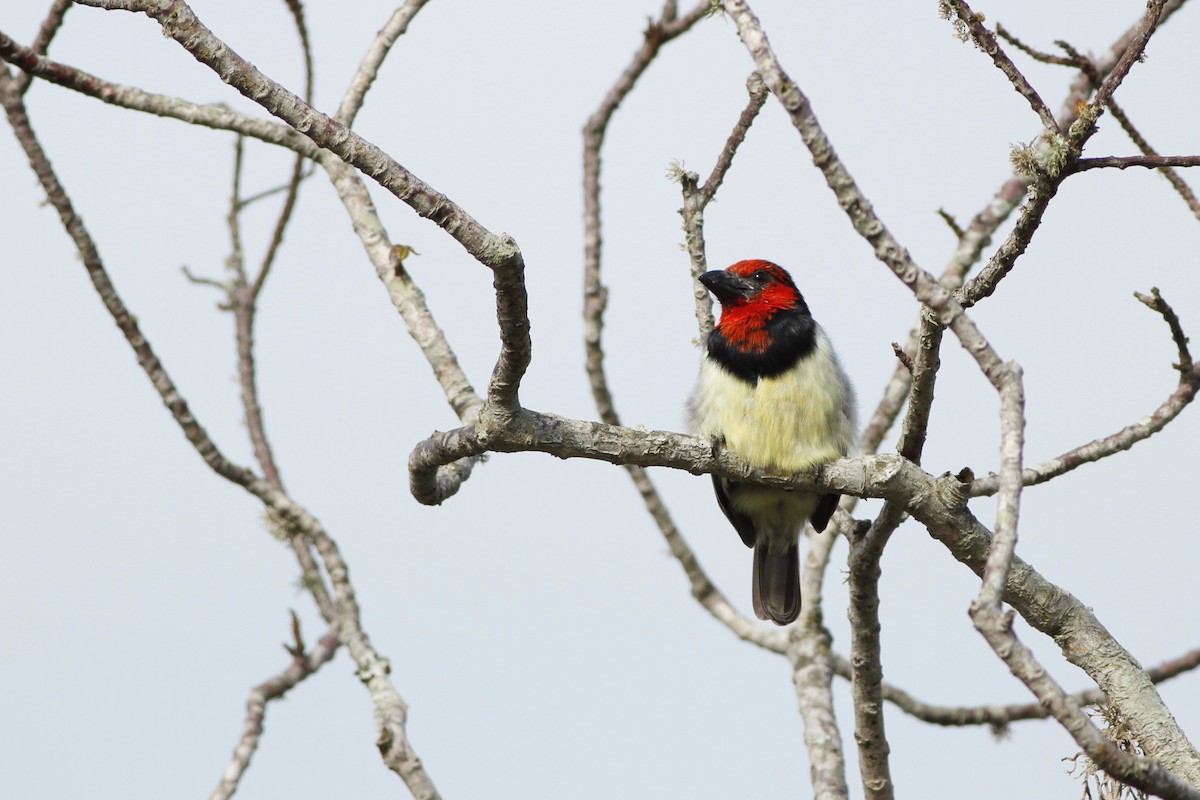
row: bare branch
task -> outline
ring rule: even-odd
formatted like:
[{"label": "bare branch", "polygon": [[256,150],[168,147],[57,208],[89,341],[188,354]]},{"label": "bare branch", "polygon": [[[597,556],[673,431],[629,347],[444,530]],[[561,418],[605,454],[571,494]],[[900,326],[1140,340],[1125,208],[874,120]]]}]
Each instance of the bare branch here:
[{"label": "bare branch", "polygon": [[[1012,722],[1047,719],[1051,714],[1049,710],[1037,702],[1011,705],[947,706],[930,704],[916,699],[899,687],[883,682],[882,687],[883,698],[905,713],[927,723],[949,727],[987,725],[1001,730]],[[1150,680],[1156,684],[1200,668],[1200,647],[1147,670]],[[1094,688],[1070,694],[1071,699],[1080,707],[1105,703],[1107,699],[1101,690]],[[832,657],[835,674],[845,679],[851,679],[853,671],[850,661],[835,653]]]},{"label": "bare branch", "polygon": [[[286,229],[294,212],[300,186],[304,173],[305,156],[298,154],[295,159],[288,183],[284,202],[276,222],[266,253],[263,258],[258,273],[251,286],[251,294],[255,299],[260,294],[282,243]],[[292,14],[300,41],[304,65],[305,83],[304,100],[311,104],[314,79],[312,52],[302,6],[299,0],[284,0]],[[250,314],[250,328],[253,323],[253,309]]]},{"label": "bare branch", "polygon": [[407,706],[390,681],[388,661],[374,650],[361,626],[360,612],[346,566],[337,547],[316,518],[275,487],[224,457],[195,418],[113,287],[92,240],[57,179],[29,124],[21,98],[14,90],[14,81],[5,71],[0,73],[0,100],[32,166],[79,251],[98,294],[137,355],[140,364],[191,443],[214,471],[232,482],[242,486],[265,503],[290,530],[311,540],[322,558],[335,592],[339,636],[358,666],[359,676],[370,692],[378,710],[381,731],[379,745],[385,763],[402,777],[416,798],[431,800],[439,795],[407,740],[405,729]]},{"label": "bare branch", "polygon": [[851,550],[849,558],[849,615],[851,630],[852,689],[855,724],[854,734],[865,797],[869,800],[889,800],[896,795],[889,762],[890,748],[886,737],[881,689],[883,670],[880,632],[878,583],[881,574],[880,559],[884,545],[901,520],[902,508],[886,503],[874,526],[864,534],[850,538]]},{"label": "bare branch", "polygon": [[1129,167],[1140,167],[1154,169],[1162,169],[1166,167],[1191,167],[1200,166],[1200,156],[1176,156],[1144,155],[1138,156],[1080,158],[1071,168],[1071,172],[1079,172],[1099,168],[1114,168],[1123,170]]},{"label": "bare branch", "polygon": [[336,543],[317,518],[283,492],[260,479],[250,483],[246,488],[266,505],[289,535],[303,537],[314,545],[324,564],[334,591],[338,636],[357,666],[357,676],[369,692],[375,707],[379,736],[376,743],[386,766],[400,776],[417,800],[437,800],[440,795],[407,737],[406,728],[408,707],[390,679],[390,662],[373,647],[361,622],[361,612],[346,564]]},{"label": "bare branch", "polygon": [[[1002,617],[1001,602],[1016,545],[1020,497],[1023,486],[1021,478],[1024,443],[1025,417],[1025,402],[1022,369],[1014,362],[1007,362],[999,387],[1001,427],[999,498],[993,543],[985,567],[981,589],[972,607],[972,618],[977,615],[993,623]],[[981,622],[977,618],[976,625],[982,632]],[[997,654],[1003,656],[997,648]]]},{"label": "bare branch", "polygon": [[[281,476],[267,435],[259,397],[253,335],[258,296],[257,289],[247,284],[240,232],[240,211],[246,206],[240,196],[244,151],[242,137],[236,139],[233,186],[228,219],[231,241],[231,254],[227,262],[232,276],[226,287],[226,303],[222,306],[234,314],[239,387],[248,436],[267,483],[282,492],[283,488]],[[302,584],[311,594],[324,619],[335,625],[338,614],[319,566],[308,541],[302,537],[290,536],[288,541],[302,570]]]},{"label": "bare branch", "polygon": [[[851,658],[854,665],[852,684],[855,714],[855,739],[859,746],[859,761],[867,797],[890,798],[894,793],[888,758],[890,752],[885,733],[882,690],[882,655],[880,639],[879,594],[880,563],[885,546],[905,515],[903,505],[887,501],[873,524],[862,534],[850,537],[849,578],[851,637]],[[921,460],[940,357],[943,329],[930,314],[922,314],[920,344],[911,366],[912,376],[910,398],[898,448],[900,455],[915,463]]]},{"label": "bare branch", "polygon": [[732,164],[733,159],[753,123],[769,96],[769,91],[756,71],[747,78],[746,86],[749,97],[747,104],[730,134],[712,171],[701,190],[705,200],[705,204],[713,198]]},{"label": "bare branch", "polygon": [[[228,295],[228,306],[234,313],[239,386],[247,432],[266,481],[280,490],[284,487],[266,432],[258,391],[254,345],[254,324],[256,316],[258,293],[254,287],[248,285],[240,231],[241,189],[244,155],[243,141],[241,136],[236,139],[232,196],[227,220],[230,232],[231,252],[227,262],[232,273]],[[264,277],[270,261],[264,263],[260,278]],[[276,227],[277,236],[283,232]],[[286,222],[286,214],[279,222]],[[331,605],[326,611],[332,612]]]},{"label": "bare branch", "polygon": [[1191,354],[1188,347],[1189,339],[1185,334],[1178,316],[1172,307],[1162,297],[1157,287],[1152,287],[1150,295],[1135,292],[1135,297],[1149,308],[1159,313],[1167,323],[1177,348],[1179,360],[1173,367],[1181,373],[1181,382],[1195,382],[1194,371]]},{"label": "bare branch", "polygon": [[706,0],[701,0],[684,18],[676,19],[675,3],[667,3],[659,19],[651,21],[644,32],[642,44],[615,83],[586,122],[583,130],[584,248],[584,339],[586,358],[585,364],[593,396],[601,419],[610,424],[619,424],[604,368],[604,353],[602,345],[603,319],[607,304],[607,290],[600,277],[602,258],[601,207],[600,194],[601,154],[609,123],[620,104],[628,95],[664,45],[686,32],[705,16],[711,5]]},{"label": "bare branch", "polygon": [[1056,133],[1060,130],[1053,114],[1037,92],[1014,64],[997,41],[995,35],[983,25],[981,17],[974,12],[964,0],[942,0],[944,12],[952,11],[958,18],[965,32],[980,50],[989,56],[995,65],[1009,80],[1020,95],[1024,97],[1041,120],[1045,129]]},{"label": "bare branch", "polygon": [[757,73],[751,73],[746,84],[749,98],[704,186],[699,186],[699,176],[684,169],[678,164],[671,170],[680,183],[683,196],[683,206],[680,210],[685,234],[685,245],[689,255],[696,314],[701,339],[709,334],[714,325],[711,300],[708,291],[698,281],[698,277],[708,269],[703,235],[704,211],[718,189],[750,127],[770,94]]},{"label": "bare branch", "polygon": [[[1173,365],[1180,373],[1179,383],[1170,396],[1150,415],[1106,437],[1089,442],[1048,461],[1024,469],[1022,473],[1023,485],[1030,486],[1045,482],[1087,463],[1091,463],[1125,450],[1160,431],[1177,417],[1195,398],[1200,388],[1200,363],[1192,363],[1187,338],[1174,311],[1154,288],[1150,296],[1135,293],[1139,300],[1162,315],[1168,324],[1178,351],[1180,362]],[[971,488],[971,496],[985,496],[993,494],[998,490],[998,478],[993,474],[976,481]]]},{"label": "bare branch", "polygon": [[316,156],[319,148],[307,137],[285,125],[253,118],[220,105],[204,105],[107,81],[71,66],[51,60],[19,44],[0,31],[0,58],[13,64],[31,75],[109,104],[220,130],[227,130],[269,143],[284,146],[308,157]]},{"label": "bare branch", "polygon": [[690,582],[692,595],[702,607],[740,639],[772,652],[785,653],[787,633],[781,630],[766,628],[737,611],[704,570],[691,547],[678,529],[653,485],[644,467],[630,465],[627,469],[648,510],[658,526],[672,554],[682,567]]},{"label": "bare branch", "polygon": [[[977,213],[960,237],[958,247],[937,281],[949,289],[955,289],[961,286],[967,272],[979,259],[983,249],[990,244],[992,235],[1016,208],[1029,185],[1026,179],[1014,177],[1004,183],[982,211]],[[886,434],[897,418],[909,393],[912,372],[901,362],[894,370],[875,409],[863,430],[858,451],[862,453],[876,452]],[[905,354],[914,354],[919,344],[921,325],[919,316],[917,324],[910,330],[904,349]]]},{"label": "bare branch", "polygon": [[[235,88],[310,137],[315,142],[372,177],[423,216],[435,221],[482,263],[493,269],[501,334],[501,352],[489,389],[494,412],[505,415],[516,405],[516,391],[530,357],[526,295],[523,280],[523,259],[511,237],[493,235],[454,203],[418,179],[377,148],[273,82],[221,42],[197,20],[185,4],[147,2],[106,4],[98,1],[91,4],[101,7],[143,11],[158,19],[166,31]],[[466,413],[478,410],[468,383],[454,376],[462,372],[442,336],[438,335],[422,344],[432,364],[445,366],[443,386],[456,409]],[[372,230],[360,230],[360,235],[373,237],[369,250],[390,252],[390,246],[378,222],[368,196],[323,154],[322,161],[346,203],[350,193],[357,208],[371,210],[363,219],[355,218],[356,226],[369,226]],[[388,259],[377,254],[371,259],[381,277],[388,283],[390,296],[405,315],[415,337],[437,327],[414,328],[409,317],[429,319],[420,292],[402,275],[389,275]],[[461,466],[448,477],[459,480],[470,472]]]},{"label": "bare branch", "polygon": [[408,25],[429,0],[406,0],[392,15],[376,36],[362,60],[335,115],[335,119],[347,127],[351,127],[361,107],[366,93],[373,83],[384,60],[399,37],[406,33]]},{"label": "bare branch", "polygon": [[531,357],[523,256],[512,237],[491,233],[457,204],[425,183],[376,146],[327,115],[320,112],[269,78],[221,41],[198,18],[183,0],[78,0],[83,4],[106,9],[143,12],[157,20],[167,34],[234,88],[380,184],[422,216],[436,223],[482,264],[492,269],[497,299],[497,315],[500,328],[501,351],[489,385],[490,412],[506,417],[518,406],[518,386]]},{"label": "bare branch", "polygon": [[65,229],[79,252],[90,279],[101,300],[133,350],[139,363],[186,437],[203,459],[217,474],[238,485],[247,486],[257,478],[252,471],[227,459],[193,415],[186,401],[140,329],[136,319],[127,308],[114,287],[93,240],[58,179],[30,124],[23,102],[13,78],[6,71],[0,72],[0,98],[12,127],[51,204],[56,210]]},{"label": "bare branch", "polygon": [[1037,661],[1029,650],[1017,638],[1011,629],[1012,612],[1000,613],[998,605],[972,608],[972,619],[1013,673],[1028,686],[1038,699],[1075,739],[1091,759],[1107,773],[1130,785],[1164,798],[1194,800],[1200,797],[1200,791],[1183,780],[1155,760],[1122,751],[1097,728],[1087,715]]},{"label": "bare branch", "polygon": [[[1114,101],[1110,99],[1107,107],[1109,112],[1118,122],[1146,157],[1152,159],[1160,156],[1157,152],[1137,129],[1122,108]],[[1185,202],[1194,215],[1200,218],[1200,202],[1195,193],[1174,168],[1168,164],[1159,167],[1160,171]],[[1192,166],[1189,164],[1180,164],[1177,166]]]},{"label": "bare branch", "polygon": [[[846,800],[849,795],[840,730],[835,715],[832,686],[833,672],[832,636],[824,624],[823,615],[824,580],[832,549],[837,539],[834,524],[839,531],[854,521],[847,514],[837,513],[823,534],[811,532],[804,566],[800,575],[802,599],[800,616],[789,632],[787,654],[792,670],[792,678],[804,727],[804,740],[810,763],[814,800]],[[843,497],[844,507],[852,498]]]},{"label": "bare branch", "polygon": [[[409,460],[415,481],[421,473],[434,474],[438,464],[490,449],[501,452],[534,450],[555,455],[687,470],[693,474],[712,473],[740,481],[891,499],[904,506],[954,557],[982,576],[993,536],[966,508],[970,475],[931,477],[900,456],[879,455],[842,459],[804,473],[784,475],[752,469],[729,452],[713,448],[711,441],[659,431],[619,428],[522,410],[506,429],[476,426],[438,435],[417,446]],[[1113,704],[1129,711],[1138,737],[1149,754],[1188,781],[1200,775],[1200,757],[1187,741],[1141,666],[1112,636],[1082,602],[1044,578],[1018,557],[1013,558],[1003,598],[1035,628],[1054,638],[1066,657],[1090,675]],[[1099,651],[1105,658],[1092,658]]]},{"label": "bare branch", "polygon": [[[1156,29],[1163,15],[1167,0],[1148,0],[1146,4],[1146,14],[1137,26],[1128,46],[1123,54],[1098,88],[1094,101],[1097,106],[1103,106],[1107,104],[1130,70],[1135,62],[1141,61],[1150,38]],[[1085,140],[1090,136],[1090,132],[1080,138]]]},{"label": "bare branch", "polygon": [[[74,4],[74,0],[54,0],[30,48],[33,53],[44,54],[63,23],[66,12]],[[19,95],[23,96],[28,89],[32,82],[32,76],[25,71],[15,77],[16,90]]]},{"label": "bare branch", "polygon": [[998,22],[996,26],[996,34],[1038,62],[1069,67],[1079,69],[1081,66],[1076,58],[1064,57],[1039,51],[1019,39]]},{"label": "bare branch", "polygon": [[231,763],[227,766],[217,787],[211,795],[209,800],[227,800],[234,795],[256,751],[263,732],[267,703],[281,698],[289,691],[332,659],[340,645],[336,630],[330,630],[324,634],[310,653],[305,653],[294,612],[293,621],[295,626],[296,644],[292,646],[285,646],[293,656],[292,662],[286,669],[253,688],[247,701],[247,711],[241,739],[235,749]]},{"label": "bare branch", "polygon": [[[956,293],[964,309],[991,295],[1025,250],[1039,226],[1049,203],[1088,139],[1095,131],[1095,120],[1099,115],[1103,100],[1111,95],[1135,60],[1139,58],[1157,21],[1181,6],[1181,0],[1172,0],[1164,10],[1162,0],[1152,0],[1144,18],[1132,27],[1094,64],[1082,69],[1059,115],[1059,130],[1069,131],[1066,137],[1050,137],[1028,151],[1037,173],[1026,177],[1033,180],[1031,196],[1006,240],[976,277]],[[1085,101],[1092,90],[1098,93],[1090,106]],[[1105,75],[1104,81],[1098,87],[1095,80]],[[1101,95],[1100,90],[1106,88],[1106,95]]]},{"label": "bare branch", "polygon": [[[338,158],[326,155],[308,138],[284,125],[251,118],[220,106],[195,104],[172,97],[154,94],[102,80],[79,70],[41,57],[0,33],[0,56],[37,76],[115,105],[223,130],[229,130],[270,143],[285,146],[309,157],[322,156],[322,161],[349,212],[380,279],[385,283],[391,300],[405,319],[408,329],[422,349],[459,419],[467,422],[475,417],[482,402],[463,373],[443,334],[430,315],[423,294],[406,273],[394,271],[389,258],[391,244],[361,180]],[[470,473],[460,465],[457,477]]]}]

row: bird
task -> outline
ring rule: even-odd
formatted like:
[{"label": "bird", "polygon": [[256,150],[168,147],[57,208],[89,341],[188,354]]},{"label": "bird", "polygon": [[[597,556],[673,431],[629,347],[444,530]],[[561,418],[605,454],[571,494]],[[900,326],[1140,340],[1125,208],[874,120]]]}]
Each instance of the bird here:
[{"label": "bird", "polygon": [[[789,273],[771,261],[752,259],[701,274],[698,279],[721,303],[721,318],[708,337],[697,383],[686,407],[691,433],[712,439],[756,468],[800,472],[847,455],[855,443],[856,413],[853,389],[825,332],[815,321]],[[752,599],[756,617],[783,626],[795,621],[800,611],[798,540],[806,521],[819,532],[825,529],[837,505],[840,495],[761,486],[712,475],[717,504],[748,547],[753,547]]]}]

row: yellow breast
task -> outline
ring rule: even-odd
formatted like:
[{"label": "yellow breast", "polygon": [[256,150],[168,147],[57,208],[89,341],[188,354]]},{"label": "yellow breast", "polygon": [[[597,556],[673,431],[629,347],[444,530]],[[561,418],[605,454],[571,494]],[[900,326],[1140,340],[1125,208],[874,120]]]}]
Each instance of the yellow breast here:
[{"label": "yellow breast", "polygon": [[854,439],[853,401],[850,389],[826,339],[821,335],[813,352],[788,371],[776,377],[760,379],[752,385],[732,375],[706,358],[690,408],[692,428],[697,435],[724,437],[725,445],[752,464],[797,472],[838,458],[850,451]]}]

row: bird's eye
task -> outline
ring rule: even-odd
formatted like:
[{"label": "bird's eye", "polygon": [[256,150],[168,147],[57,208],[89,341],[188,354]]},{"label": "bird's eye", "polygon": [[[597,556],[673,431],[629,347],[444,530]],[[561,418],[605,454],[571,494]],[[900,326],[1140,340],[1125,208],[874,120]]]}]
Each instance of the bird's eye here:
[{"label": "bird's eye", "polygon": [[765,284],[770,281],[771,276],[766,270],[758,270],[752,274],[752,279],[756,282]]}]

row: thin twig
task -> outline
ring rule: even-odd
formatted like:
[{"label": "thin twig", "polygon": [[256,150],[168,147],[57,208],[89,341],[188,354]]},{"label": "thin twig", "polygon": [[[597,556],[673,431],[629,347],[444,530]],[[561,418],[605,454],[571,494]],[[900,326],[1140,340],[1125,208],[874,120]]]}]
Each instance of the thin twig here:
[{"label": "thin twig", "polygon": [[954,234],[960,241],[966,234],[952,214],[940,207],[936,212],[940,218],[944,221]]},{"label": "thin twig", "polygon": [[[29,49],[35,53],[44,54],[63,23],[66,12],[74,4],[74,0],[54,0]],[[16,92],[23,97],[31,84],[33,76],[29,73],[23,72],[15,77]]]},{"label": "thin twig", "polygon": [[[250,289],[251,299],[255,301],[260,294],[283,241],[284,235],[294,212],[304,172],[305,157],[298,154],[294,160],[286,191],[285,199],[276,221],[267,249]],[[306,103],[312,103],[314,76],[312,52],[302,6],[299,0],[284,0],[292,14],[300,41],[303,58],[305,79],[303,96]],[[254,318],[254,307],[252,303],[249,315],[249,326],[252,334]]]},{"label": "thin twig", "polygon": [[1080,66],[1077,60],[1073,58],[1059,56],[1037,50],[1019,39],[998,22],[996,26],[996,34],[1038,62],[1075,68]]},{"label": "thin twig", "polygon": [[351,127],[362,105],[365,95],[375,81],[380,67],[399,37],[406,33],[408,25],[429,0],[406,0],[403,5],[396,9],[375,37],[361,61],[346,91],[334,118],[347,127]]},{"label": "thin twig", "polygon": [[226,768],[217,787],[210,796],[210,800],[227,800],[234,795],[256,751],[263,734],[267,703],[281,698],[289,691],[333,658],[340,644],[336,631],[331,629],[323,635],[311,652],[305,653],[302,642],[299,638],[297,629],[296,645],[286,647],[293,656],[292,663],[281,672],[253,688],[247,701],[247,710],[241,738],[235,749],[231,762]]},{"label": "thin twig", "polygon": [[1003,50],[993,33],[984,26],[981,19],[964,0],[942,0],[944,6],[952,9],[962,24],[962,28],[976,45],[991,58],[996,67],[1006,76],[1020,95],[1024,97],[1034,111],[1039,117],[1045,130],[1056,133],[1060,130],[1053,114],[1040,96]]},{"label": "thin twig", "polygon": [[[1107,107],[1109,112],[1118,122],[1142,152],[1144,156],[1150,159],[1160,157],[1157,152],[1134,125],[1123,109],[1114,100],[1110,99]],[[1185,202],[1196,217],[1200,219],[1200,200],[1192,189],[1175,169],[1173,165],[1168,164],[1160,167],[1160,171]],[[1192,164],[1180,164],[1177,166],[1192,166]]]},{"label": "thin twig", "polygon": [[676,18],[675,3],[667,2],[659,19],[651,21],[644,32],[642,44],[585,124],[583,129],[584,253],[584,341],[586,357],[585,364],[594,401],[601,419],[612,424],[619,424],[604,367],[604,353],[602,345],[604,314],[607,304],[607,290],[601,279],[602,251],[602,225],[600,191],[601,155],[609,123],[614,113],[658,54],[662,46],[686,32],[705,16],[711,6],[706,0],[702,0],[683,18]]},{"label": "thin twig", "polygon": [[[1038,702],[1006,705],[992,704],[977,706],[943,706],[920,701],[899,687],[883,682],[882,697],[908,715],[927,723],[951,727],[986,725],[1001,729],[1014,722],[1029,720],[1042,720],[1051,716],[1050,711]],[[1200,668],[1200,647],[1146,670],[1151,681],[1157,684]],[[1069,695],[1074,702],[1081,707],[1107,702],[1105,694],[1097,687]],[[852,678],[853,668],[848,658],[835,654],[832,656],[834,671],[838,676],[848,680]]]},{"label": "thin twig", "polygon": [[749,98],[726,142],[708,179],[700,190],[705,200],[705,205],[713,198],[727,173],[738,150],[770,94],[760,76],[755,71],[747,78],[746,87]]},{"label": "thin twig", "polygon": [[[265,189],[250,195],[243,196],[240,202],[240,209],[244,209],[260,201],[288,191],[291,184],[290,182]],[[315,173],[315,168],[311,166],[301,175],[302,180],[309,178]]]},{"label": "thin twig", "polygon": [[[1148,43],[1163,16],[1167,0],[1148,0],[1146,4],[1146,12],[1141,22],[1136,27],[1136,31],[1124,53],[1097,89],[1094,102],[1099,107],[1107,104],[1134,64],[1142,60]],[[1090,136],[1093,130],[1078,137],[1084,141]]]},{"label": "thin twig", "polygon": [[0,30],[0,59],[13,64],[33,76],[112,105],[219,130],[226,130],[290,149],[311,158],[317,155],[319,149],[313,141],[286,125],[245,115],[218,104],[197,104],[176,97],[148,92],[102,79],[83,70],[49,59],[21,45]]},{"label": "thin twig", "polygon": [[1129,167],[1140,167],[1152,169],[1162,169],[1166,167],[1191,167],[1200,166],[1200,156],[1177,156],[1143,155],[1141,156],[1118,156],[1087,158],[1081,158],[1072,165],[1071,172],[1079,172],[1099,168],[1114,168],[1123,170]]},{"label": "thin twig", "polygon": [[712,311],[712,302],[708,291],[697,279],[708,268],[703,230],[705,209],[714,197],[751,125],[765,103],[769,92],[757,73],[751,73],[746,83],[749,98],[704,185],[700,187],[698,174],[684,170],[680,164],[671,171],[681,185],[684,206],[680,209],[685,237],[685,245],[689,257],[696,317],[701,341],[708,335],[715,323]]}]

